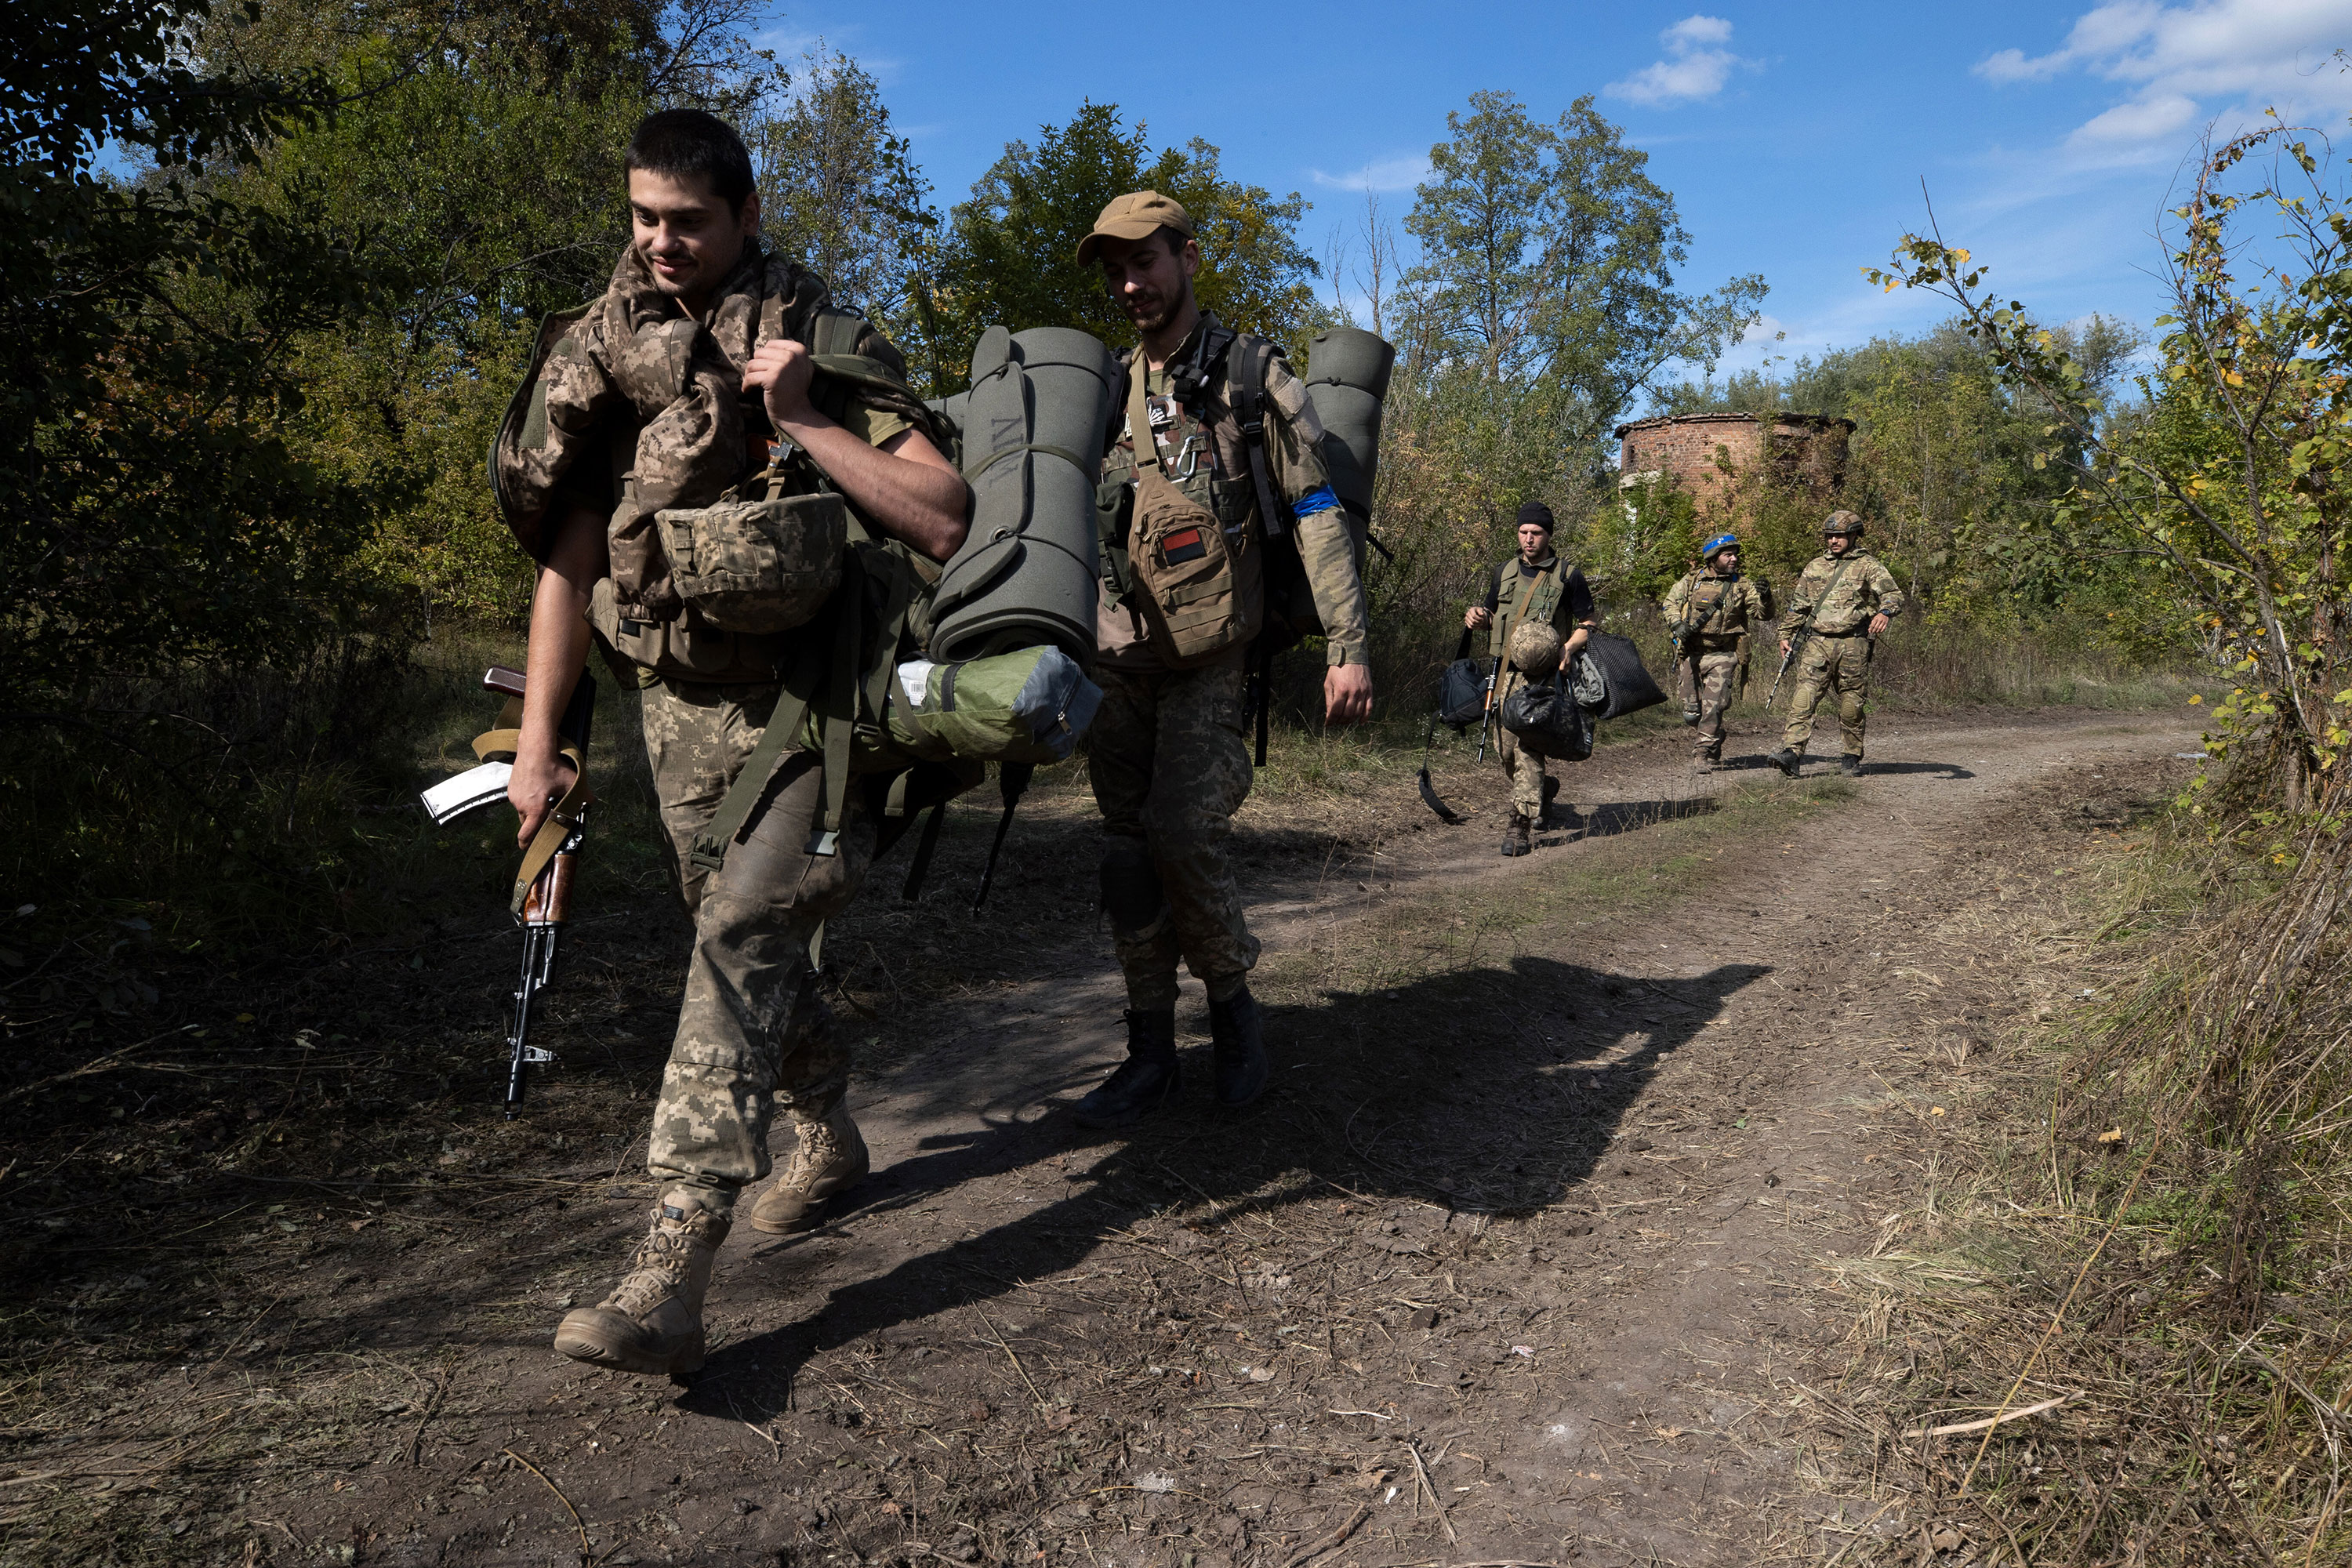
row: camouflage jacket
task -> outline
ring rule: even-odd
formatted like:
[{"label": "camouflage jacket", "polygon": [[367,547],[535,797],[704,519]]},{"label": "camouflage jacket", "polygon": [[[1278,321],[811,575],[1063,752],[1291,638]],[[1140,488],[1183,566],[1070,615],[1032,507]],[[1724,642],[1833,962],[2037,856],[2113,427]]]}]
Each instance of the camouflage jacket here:
[{"label": "camouflage jacket", "polygon": [[[904,379],[904,361],[885,337],[864,319],[833,305],[821,277],[751,247],[700,317],[689,316],[657,287],[634,245],[623,251],[604,295],[583,311],[553,319],[542,329],[528,377],[499,432],[490,465],[498,501],[517,540],[534,559],[543,559],[551,523],[570,504],[608,512],[613,610],[624,621],[666,623],[682,613],[653,521],[660,509],[707,505],[768,464],[765,413],[742,398],[741,373],[760,342],[779,336],[799,340],[818,353],[854,353]],[[877,444],[929,416],[909,393],[902,398],[863,386],[837,386],[827,412]]]},{"label": "camouflage jacket", "polygon": [[1735,651],[1759,622],[1774,618],[1773,597],[1768,583],[1736,574],[1727,577],[1706,566],[1685,574],[1669,591],[1662,606],[1669,630],[1679,631],[1687,617],[1688,628],[1684,653]]},{"label": "camouflage jacket", "polygon": [[1893,574],[1867,551],[1855,546],[1838,558],[1824,553],[1808,563],[1792,592],[1782,633],[1785,637],[1802,628],[1823,636],[1843,637],[1864,630],[1875,614],[1896,616],[1907,602]]},{"label": "camouflage jacket", "polygon": [[[1322,430],[1301,382],[1283,355],[1275,353],[1266,371],[1265,447],[1269,482],[1276,502],[1288,506],[1310,592],[1326,633],[1328,664],[1362,664],[1368,657],[1369,619],[1364,588],[1357,569],[1353,539],[1321,455]],[[1127,359],[1127,374],[1143,374],[1155,445],[1165,476],[1221,519],[1256,519],[1259,508],[1241,427],[1226,391],[1230,353],[1212,366],[1197,405],[1206,419],[1197,423],[1173,397],[1171,371],[1149,372],[1139,346]],[[1150,643],[1148,622],[1138,608],[1117,597],[1107,580],[1097,598],[1097,644],[1104,663],[1117,668],[1145,671],[1163,667]],[[1122,397],[1106,448],[1103,477],[1108,481],[1132,475],[1135,468],[1134,436]],[[1215,330],[1216,319],[1204,311],[1195,333]]]}]

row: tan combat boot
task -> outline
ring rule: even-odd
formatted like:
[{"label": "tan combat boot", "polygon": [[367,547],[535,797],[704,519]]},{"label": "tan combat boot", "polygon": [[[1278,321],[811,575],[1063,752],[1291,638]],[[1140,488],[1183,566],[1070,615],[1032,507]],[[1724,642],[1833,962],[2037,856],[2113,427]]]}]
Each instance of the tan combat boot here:
[{"label": "tan combat boot", "polygon": [[863,1179],[870,1170],[869,1155],[861,1134],[844,1104],[838,1104],[824,1119],[794,1119],[800,1141],[789,1162],[772,1184],[760,1195],[750,1215],[752,1228],[766,1234],[797,1234],[815,1228],[822,1223],[824,1205],[835,1194]]},{"label": "tan combat boot", "polygon": [[568,1356],[617,1370],[656,1375],[688,1373],[701,1368],[707,1347],[701,1309],[718,1249],[730,1227],[728,1222],[688,1202],[659,1208],[648,1235],[633,1258],[628,1272],[602,1304],[568,1312],[557,1330],[554,1347]]}]

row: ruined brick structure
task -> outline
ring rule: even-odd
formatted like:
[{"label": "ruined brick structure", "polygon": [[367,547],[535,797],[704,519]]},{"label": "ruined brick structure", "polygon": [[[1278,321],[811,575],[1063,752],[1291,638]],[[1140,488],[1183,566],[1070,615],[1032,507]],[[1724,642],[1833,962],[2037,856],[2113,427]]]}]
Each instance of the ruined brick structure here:
[{"label": "ruined brick structure", "polygon": [[1710,524],[1738,525],[1743,492],[1753,492],[1752,478],[1759,474],[1774,488],[1802,496],[1826,510],[1833,506],[1842,486],[1853,421],[1816,415],[1785,413],[1763,416],[1740,412],[1648,418],[1620,426],[1614,431],[1621,442],[1621,489],[1664,476],[1695,499],[1700,517]]}]

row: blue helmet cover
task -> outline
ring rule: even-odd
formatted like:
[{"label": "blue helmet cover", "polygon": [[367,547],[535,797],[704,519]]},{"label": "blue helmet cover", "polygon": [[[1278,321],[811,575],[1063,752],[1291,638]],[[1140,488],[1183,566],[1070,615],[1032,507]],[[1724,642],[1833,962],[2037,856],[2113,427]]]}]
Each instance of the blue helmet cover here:
[{"label": "blue helmet cover", "polygon": [[1738,541],[1735,534],[1727,532],[1708,540],[1702,548],[1700,557],[1702,561],[1709,560],[1721,550],[1727,548],[1738,548]]}]

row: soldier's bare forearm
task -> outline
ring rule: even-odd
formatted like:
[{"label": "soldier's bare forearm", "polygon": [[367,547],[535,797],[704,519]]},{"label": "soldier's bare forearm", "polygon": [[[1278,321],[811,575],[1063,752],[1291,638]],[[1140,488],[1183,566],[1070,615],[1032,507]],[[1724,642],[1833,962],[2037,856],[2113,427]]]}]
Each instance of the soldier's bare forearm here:
[{"label": "soldier's bare forearm", "polygon": [[969,491],[961,476],[919,430],[903,431],[878,449],[814,409],[778,424],[779,432],[803,448],[851,500],[894,536],[933,559],[944,562],[961,547],[967,532]]},{"label": "soldier's bare forearm", "polygon": [[607,573],[605,519],[584,509],[576,509],[559,524],[535,587],[529,636],[524,708],[508,796],[520,816],[518,842],[528,846],[554,797],[570,785],[571,770],[560,758],[557,728],[586,656],[591,633],[584,616],[595,582]]}]

